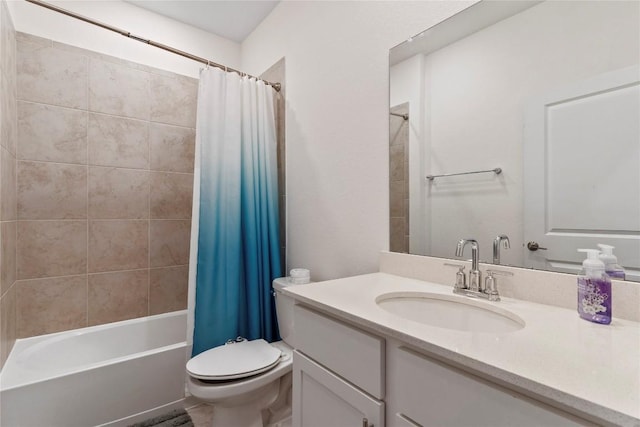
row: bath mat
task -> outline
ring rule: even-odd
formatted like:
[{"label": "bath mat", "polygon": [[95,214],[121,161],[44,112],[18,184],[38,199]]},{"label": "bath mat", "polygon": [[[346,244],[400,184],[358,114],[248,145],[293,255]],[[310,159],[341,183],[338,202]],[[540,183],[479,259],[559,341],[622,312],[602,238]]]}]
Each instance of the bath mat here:
[{"label": "bath mat", "polygon": [[142,421],[142,422],[130,425],[129,427],[194,427],[192,420],[188,413],[183,409],[177,409],[168,413]]}]

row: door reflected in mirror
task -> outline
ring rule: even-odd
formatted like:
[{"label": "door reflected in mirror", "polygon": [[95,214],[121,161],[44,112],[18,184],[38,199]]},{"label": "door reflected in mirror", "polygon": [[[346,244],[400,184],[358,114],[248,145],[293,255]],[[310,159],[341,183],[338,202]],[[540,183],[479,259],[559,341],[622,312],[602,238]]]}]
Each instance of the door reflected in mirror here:
[{"label": "door reflected in mirror", "polygon": [[625,267],[628,280],[640,281],[640,31],[640,1],[508,2],[480,2],[390,50],[390,250],[452,259],[457,240],[470,237],[479,241],[481,261],[493,262],[495,237],[508,235],[510,248],[500,248],[500,264],[573,273],[578,272],[583,259],[577,248],[597,248],[598,243],[614,246],[619,263]]}]

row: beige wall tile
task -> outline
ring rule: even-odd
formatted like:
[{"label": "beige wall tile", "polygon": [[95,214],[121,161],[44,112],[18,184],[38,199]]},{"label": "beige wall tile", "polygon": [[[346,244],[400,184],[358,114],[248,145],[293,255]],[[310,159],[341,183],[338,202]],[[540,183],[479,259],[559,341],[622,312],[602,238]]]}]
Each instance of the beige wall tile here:
[{"label": "beige wall tile", "polygon": [[148,171],[91,166],[89,170],[89,218],[94,219],[143,219],[149,217],[149,175]]},{"label": "beige wall tile", "polygon": [[89,113],[88,136],[89,164],[93,165],[148,169],[149,163],[149,127],[148,122],[118,117]]},{"label": "beige wall tile", "polygon": [[15,156],[18,136],[17,128],[16,87],[14,73],[7,73],[3,71],[0,75],[0,146],[4,147]]},{"label": "beige wall tile", "polygon": [[149,120],[150,116],[149,85],[149,73],[98,59],[90,59],[89,95],[89,111],[97,112],[145,120]]},{"label": "beige wall tile", "polygon": [[171,266],[188,264],[189,260],[190,234],[191,220],[150,220],[150,267],[158,267]]},{"label": "beige wall tile", "polygon": [[405,236],[404,231],[405,227],[404,218],[390,218],[390,250],[394,252],[406,252],[405,243]]},{"label": "beige wall tile", "polygon": [[[195,134],[197,80],[153,70],[149,68],[25,34],[16,34],[20,44],[18,68],[24,71],[17,86],[5,73],[0,73],[0,90],[13,96],[1,96],[3,116],[14,126],[2,126],[2,144],[11,147],[6,153],[19,153],[4,158],[12,165],[1,169],[14,179],[1,179],[8,184],[1,196],[3,201],[13,199],[13,214],[3,217],[4,222],[0,228],[0,243],[6,247],[16,246],[17,254],[13,261],[3,255],[1,260],[0,291],[14,291],[13,327],[15,332],[18,285],[24,284],[20,316],[23,336],[48,332],[46,322],[52,322],[51,332],[86,326],[88,315],[92,325],[146,315],[149,309],[149,269],[149,261],[158,266],[181,266],[154,269],[153,311],[160,312],[185,308],[186,302]],[[74,307],[69,308],[69,316],[55,314],[67,309],[64,302],[82,299],[81,323],[73,321]],[[72,276],[71,282],[83,281],[84,294],[79,297],[65,276]],[[14,277],[20,279],[14,286],[5,264],[14,262]],[[149,211],[162,221],[148,222]],[[14,189],[20,186],[20,211],[18,215],[18,194]],[[45,300],[50,300],[50,308],[42,308]],[[40,315],[30,315],[30,311],[43,310]],[[47,318],[61,317],[61,323]],[[0,331],[11,324],[3,322]],[[92,220],[74,220],[87,216]],[[84,275],[91,270],[88,281]],[[76,174],[82,168],[84,175]]]},{"label": "beige wall tile", "polygon": [[137,269],[148,267],[148,230],[149,226],[147,220],[91,220],[89,224],[89,272],[99,272]]},{"label": "beige wall tile", "polygon": [[17,246],[17,279],[28,279],[81,274],[86,273],[87,265],[87,220],[62,220],[60,221],[18,221]]},{"label": "beige wall tile", "polygon": [[16,34],[16,40],[20,42],[28,42],[44,46],[52,46],[53,44],[51,40],[31,34],[23,32],[17,31]]},{"label": "beige wall tile", "polygon": [[15,70],[16,60],[16,35],[13,23],[5,2],[2,2],[0,16],[1,21],[0,24],[0,69],[6,71]]},{"label": "beige wall tile", "polygon": [[19,133],[18,158],[24,160],[34,160],[86,164],[87,160],[87,112],[78,110],[20,101],[18,105],[18,123]]},{"label": "beige wall tile", "polygon": [[278,198],[279,202],[278,206],[279,212],[278,210],[279,218],[279,232],[280,244],[284,246],[286,243],[286,197],[287,196],[283,195]]},{"label": "beige wall tile", "polygon": [[16,159],[9,151],[2,147],[0,150],[0,220],[5,221],[17,219],[17,204],[16,181]]},{"label": "beige wall tile", "polygon": [[390,216],[395,217],[399,217],[404,216],[404,203],[405,199],[404,188],[404,181],[396,181],[390,183]]},{"label": "beige wall tile", "polygon": [[390,181],[403,181],[405,176],[405,162],[404,145],[391,145],[390,148]]},{"label": "beige wall tile", "polygon": [[17,221],[4,221],[0,223],[0,295],[4,294],[13,284],[16,278],[16,255],[17,233]]},{"label": "beige wall tile", "polygon": [[282,270],[286,271],[286,200],[286,178],[285,174],[286,166],[286,148],[285,131],[286,125],[285,102],[286,95],[285,58],[282,58],[259,76],[271,82],[281,82],[281,88],[280,92],[274,93],[274,109],[276,117],[277,157],[279,205],[280,227],[281,260]]},{"label": "beige wall tile", "polygon": [[163,171],[193,173],[194,167],[195,143],[195,129],[180,127],[155,123],[150,123],[150,164],[152,170]]},{"label": "beige wall tile", "polygon": [[18,99],[22,100],[75,108],[86,109],[88,105],[87,96],[88,72],[88,59],[83,56],[24,40],[19,40],[17,58],[17,77]]},{"label": "beige wall tile", "polygon": [[87,166],[21,161],[18,164],[18,215],[20,219],[83,219],[87,217]]},{"label": "beige wall tile", "polygon": [[87,326],[87,317],[86,313],[87,301],[87,280],[86,275],[30,280],[23,280],[16,283],[17,291],[17,336],[21,338],[79,328]]},{"label": "beige wall tile", "polygon": [[155,74],[150,74],[151,121],[195,128],[196,119],[197,97],[198,85],[196,80],[180,78],[173,78]]},{"label": "beige wall tile", "polygon": [[0,368],[3,366],[15,342],[17,336],[16,321],[16,287],[14,284],[0,299]]},{"label": "beige wall tile", "polygon": [[[156,68],[138,63],[95,51],[55,41],[49,41],[53,46],[59,49],[76,53],[89,57],[87,58],[95,59],[138,70],[152,72],[159,72]],[[174,74],[168,71],[163,71],[166,73]]]},{"label": "beige wall tile", "polygon": [[193,174],[187,174],[151,172],[150,199],[151,197],[151,219],[191,219],[193,180]]},{"label": "beige wall tile", "polygon": [[149,310],[151,315],[186,309],[187,305],[188,279],[188,266],[181,266],[177,267],[173,267],[154,269],[150,269]]},{"label": "beige wall tile", "polygon": [[148,291],[149,275],[148,270],[136,270],[120,272],[95,274],[90,274],[88,280],[88,322],[90,326],[145,316],[148,314]]},{"label": "beige wall tile", "polygon": [[15,101],[17,93],[16,56],[16,33],[5,1],[2,5],[2,21],[0,24],[1,31],[0,40],[0,73],[2,82],[0,84],[0,96],[4,101],[1,106],[3,119],[2,124],[2,143],[11,153],[15,155],[17,133],[16,130],[16,114]]},{"label": "beige wall tile", "polygon": [[410,212],[409,199],[405,197],[404,202],[404,210],[405,216],[404,214],[405,222],[405,230],[404,232],[405,236],[409,236],[410,232],[410,221],[409,223],[410,216]]}]

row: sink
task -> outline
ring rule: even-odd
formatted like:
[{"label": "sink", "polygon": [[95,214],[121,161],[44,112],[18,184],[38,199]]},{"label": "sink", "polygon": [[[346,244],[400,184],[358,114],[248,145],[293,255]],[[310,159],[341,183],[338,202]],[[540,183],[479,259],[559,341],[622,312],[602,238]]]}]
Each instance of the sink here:
[{"label": "sink", "polygon": [[497,333],[505,333],[514,332],[523,328],[526,324],[520,317],[500,307],[469,298],[422,292],[394,292],[381,295],[375,299],[378,306],[391,313],[402,318],[441,328],[470,332]]}]

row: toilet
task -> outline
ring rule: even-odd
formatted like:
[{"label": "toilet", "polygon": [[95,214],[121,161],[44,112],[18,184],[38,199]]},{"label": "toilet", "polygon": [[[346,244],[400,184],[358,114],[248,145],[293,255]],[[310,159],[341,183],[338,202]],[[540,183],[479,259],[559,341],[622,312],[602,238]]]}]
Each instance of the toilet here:
[{"label": "toilet", "polygon": [[206,351],[190,359],[186,365],[188,391],[194,397],[213,406],[213,427],[287,427],[291,425],[291,380],[292,362],[293,304],[292,299],[282,294],[281,290],[290,284],[288,278],[278,278],[273,281],[274,296],[276,300],[276,313],[282,341],[270,343],[260,339],[251,341],[240,338]]}]

